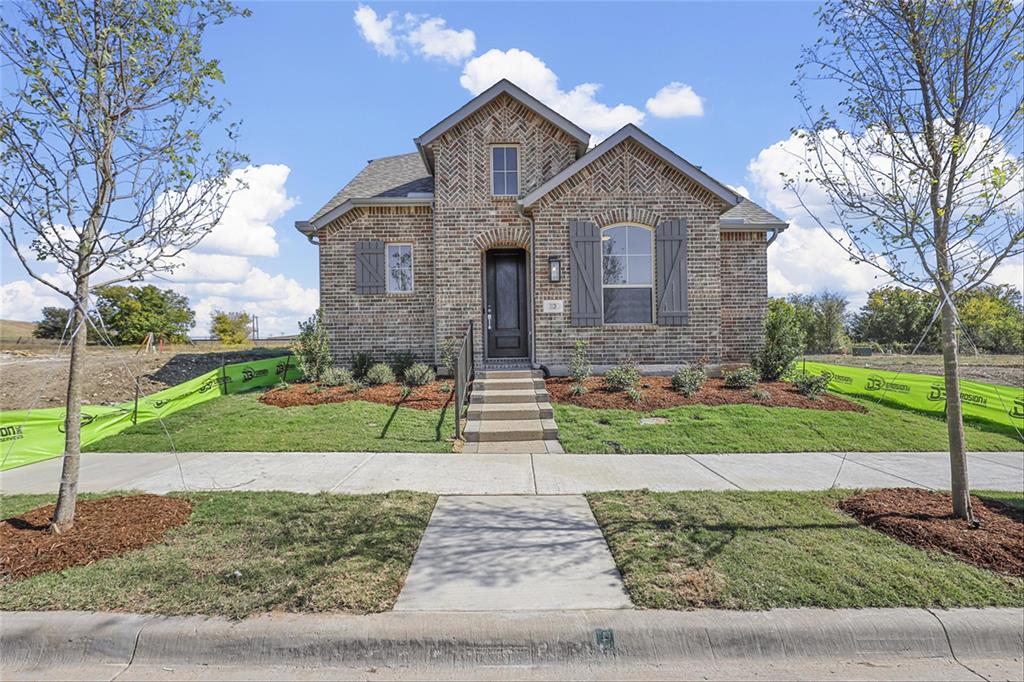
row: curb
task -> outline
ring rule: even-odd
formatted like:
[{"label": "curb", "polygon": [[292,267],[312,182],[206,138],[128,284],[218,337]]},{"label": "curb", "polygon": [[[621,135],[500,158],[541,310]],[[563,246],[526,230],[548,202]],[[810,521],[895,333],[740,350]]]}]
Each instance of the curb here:
[{"label": "curb", "polygon": [[130,665],[165,664],[328,667],[335,666],[435,666],[446,667],[647,663],[842,660],[891,658],[1020,659],[1024,654],[1024,609],[931,610],[923,609],[868,609],[846,610],[788,609],[760,612],[714,611],[679,612],[630,610],[467,613],[445,612],[392,612],[367,616],[270,614],[235,622],[219,618],[79,612],[3,612],[0,616],[0,666],[8,671],[93,665]]}]

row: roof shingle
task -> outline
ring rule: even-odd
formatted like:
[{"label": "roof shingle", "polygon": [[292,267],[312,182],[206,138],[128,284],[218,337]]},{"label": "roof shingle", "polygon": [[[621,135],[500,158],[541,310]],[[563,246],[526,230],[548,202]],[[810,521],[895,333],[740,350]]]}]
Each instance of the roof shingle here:
[{"label": "roof shingle", "polygon": [[739,204],[720,215],[720,224],[724,226],[734,225],[739,226],[749,225],[766,226],[777,225],[784,228],[787,223],[749,199],[744,198]]},{"label": "roof shingle", "polygon": [[391,156],[370,160],[365,167],[312,217],[310,221],[315,221],[349,199],[363,199],[375,197],[403,197],[411,194],[432,193],[434,189],[434,179],[428,174],[421,157],[418,153],[413,153]]}]

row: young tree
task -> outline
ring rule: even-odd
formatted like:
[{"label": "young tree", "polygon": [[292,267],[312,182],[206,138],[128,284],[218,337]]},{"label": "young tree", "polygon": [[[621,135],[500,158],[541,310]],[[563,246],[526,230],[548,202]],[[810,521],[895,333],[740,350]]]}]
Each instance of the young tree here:
[{"label": "young tree", "polygon": [[33,336],[42,339],[61,339],[67,330],[70,309],[53,306],[48,306],[43,308],[41,312],[42,318],[33,331]]},{"label": "young tree", "polygon": [[211,315],[211,335],[225,345],[241,345],[246,343],[250,337],[252,319],[250,315],[244,312],[229,312],[214,310]]},{"label": "young tree", "polygon": [[111,285],[95,289],[95,309],[103,324],[111,333],[111,341],[118,344],[138,344],[145,340],[149,333],[153,333],[155,338],[171,343],[186,343],[188,331],[195,325],[195,313],[189,306],[188,298],[170,289],[161,290],[151,284],[142,287]]},{"label": "young tree", "polygon": [[946,3],[923,0],[828,0],[817,13],[824,36],[804,51],[796,83],[806,115],[802,130],[793,131],[807,143],[801,171],[786,178],[811,217],[856,261],[875,267],[903,286],[937,293],[936,306],[941,305],[941,343],[943,352],[954,515],[972,521],[958,371],[958,317],[953,296],[981,285],[1000,263],[1022,253],[1022,180],[1020,158],[1024,102],[1020,85],[1024,76],[1024,29],[1021,4],[1008,0],[952,0]]},{"label": "young tree", "polygon": [[[180,261],[176,256],[197,243],[219,220],[231,190],[230,171],[243,157],[232,150],[235,128],[230,125],[219,142],[209,139],[223,110],[212,89],[222,78],[218,63],[203,56],[202,38],[210,26],[243,13],[226,0],[159,0],[155,2],[37,0],[10,6],[11,23],[0,22],[0,53],[10,70],[0,108],[0,232],[31,276],[65,296],[72,306],[70,367],[67,389],[63,467],[52,529],[59,533],[73,525],[79,468],[82,355],[85,349],[89,292],[94,285],[137,280],[146,274],[175,267]],[[43,261],[61,270],[56,278],[39,267]]]}]

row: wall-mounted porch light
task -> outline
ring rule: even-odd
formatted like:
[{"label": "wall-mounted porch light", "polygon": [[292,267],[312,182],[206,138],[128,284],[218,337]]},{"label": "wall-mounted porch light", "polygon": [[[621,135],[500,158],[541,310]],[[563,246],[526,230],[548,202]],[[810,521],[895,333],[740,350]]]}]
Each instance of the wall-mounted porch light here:
[{"label": "wall-mounted porch light", "polygon": [[551,256],[548,258],[549,266],[549,282],[560,282],[561,278],[561,266],[560,257],[556,256]]}]

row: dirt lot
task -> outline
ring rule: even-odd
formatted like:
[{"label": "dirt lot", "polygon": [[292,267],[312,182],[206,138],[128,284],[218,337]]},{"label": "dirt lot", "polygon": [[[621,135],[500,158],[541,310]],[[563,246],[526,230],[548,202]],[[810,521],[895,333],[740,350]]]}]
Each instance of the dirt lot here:
[{"label": "dirt lot", "polygon": [[[869,357],[855,357],[848,355],[807,355],[806,360],[855,367],[873,368],[914,373],[942,375],[942,357],[938,355],[890,355],[877,354]],[[1010,355],[981,355],[977,356],[964,354],[961,358],[961,378],[1017,387],[1024,387],[1024,356]]]},{"label": "dirt lot", "polygon": [[[243,350],[228,350],[209,344],[192,346],[171,346],[161,352],[137,353],[134,347],[110,348],[95,346],[88,347],[84,376],[83,399],[87,404],[110,404],[131,400],[134,396],[134,379],[138,376],[142,395],[147,395],[217,368],[221,365],[279,355],[287,350],[287,345],[278,344]],[[54,407],[63,405],[68,369],[68,353],[66,349],[56,356],[54,347],[20,344],[0,344],[0,410]]]}]

